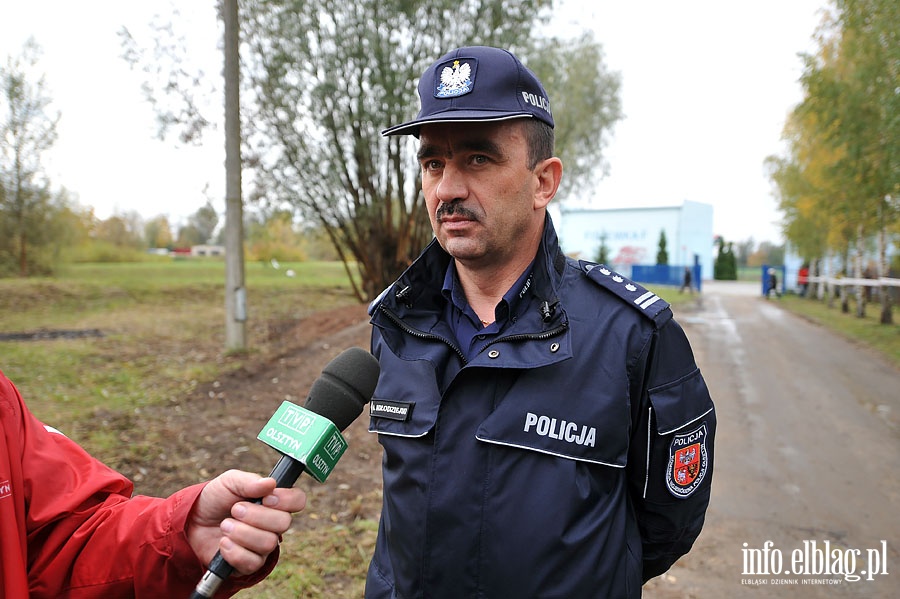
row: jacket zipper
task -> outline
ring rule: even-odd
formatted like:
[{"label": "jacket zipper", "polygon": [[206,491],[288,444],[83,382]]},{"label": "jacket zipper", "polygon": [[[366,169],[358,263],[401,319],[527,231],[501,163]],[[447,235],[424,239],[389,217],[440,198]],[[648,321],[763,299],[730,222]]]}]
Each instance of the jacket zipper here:
[{"label": "jacket zipper", "polygon": [[417,329],[414,329],[405,324],[400,318],[386,307],[382,305],[379,307],[382,312],[404,332],[418,338],[425,340],[435,340],[443,342],[447,345],[459,356],[463,363],[467,363],[467,359],[461,350],[451,341],[441,336],[430,333],[426,333]]}]

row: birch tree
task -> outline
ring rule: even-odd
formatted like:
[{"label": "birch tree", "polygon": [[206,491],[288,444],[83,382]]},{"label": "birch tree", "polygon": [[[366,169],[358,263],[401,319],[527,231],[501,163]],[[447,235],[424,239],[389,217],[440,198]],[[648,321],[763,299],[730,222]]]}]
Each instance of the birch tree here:
[{"label": "birch tree", "polygon": [[3,253],[15,261],[19,276],[26,276],[35,262],[30,254],[31,249],[45,242],[46,229],[42,228],[53,200],[48,179],[43,166],[44,155],[56,142],[59,114],[50,110],[51,99],[47,92],[44,76],[35,73],[42,50],[33,39],[28,39],[19,57],[8,57],[6,67],[0,67],[0,219],[3,223]]}]

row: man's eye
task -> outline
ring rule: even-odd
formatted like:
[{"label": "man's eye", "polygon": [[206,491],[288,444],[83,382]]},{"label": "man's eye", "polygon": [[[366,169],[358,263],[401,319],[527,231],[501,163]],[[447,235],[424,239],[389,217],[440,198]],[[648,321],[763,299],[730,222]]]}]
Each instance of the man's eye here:
[{"label": "man's eye", "polygon": [[431,160],[423,162],[423,169],[427,171],[431,171],[435,170],[440,169],[441,165],[440,161],[434,160]]},{"label": "man's eye", "polygon": [[483,155],[474,155],[472,158],[472,162],[475,164],[484,164],[488,162],[488,157]]}]

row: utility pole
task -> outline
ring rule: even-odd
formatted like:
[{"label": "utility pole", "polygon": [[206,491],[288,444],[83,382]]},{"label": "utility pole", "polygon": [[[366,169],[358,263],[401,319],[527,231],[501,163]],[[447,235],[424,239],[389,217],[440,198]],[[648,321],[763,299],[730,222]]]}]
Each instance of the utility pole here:
[{"label": "utility pole", "polygon": [[226,252],[225,311],[226,318],[225,337],[226,351],[242,351],[247,347],[246,335],[247,303],[244,270],[242,197],[241,184],[241,143],[239,85],[240,81],[239,64],[239,39],[238,0],[223,0],[224,43],[225,137],[226,203],[225,244]]}]

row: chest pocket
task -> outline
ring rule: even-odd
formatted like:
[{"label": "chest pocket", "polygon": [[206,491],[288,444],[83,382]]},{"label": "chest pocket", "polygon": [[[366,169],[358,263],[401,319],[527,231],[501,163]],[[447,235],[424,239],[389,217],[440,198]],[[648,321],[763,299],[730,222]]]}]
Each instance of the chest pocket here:
[{"label": "chest pocket", "polygon": [[476,438],[483,442],[512,447],[577,461],[624,469],[628,448],[630,419],[625,381],[606,380],[602,386],[589,376],[571,377],[566,375],[567,368],[561,369],[556,367],[552,376],[544,368],[523,372],[505,397],[477,429]]},{"label": "chest pocket", "polygon": [[440,402],[440,392],[437,387],[433,365],[426,360],[412,361],[403,361],[392,357],[383,359],[393,359],[401,364],[401,368],[387,369],[382,367],[382,372],[392,372],[391,376],[381,375],[369,406],[370,423],[369,432],[402,437],[422,437],[432,430],[436,421]]}]

